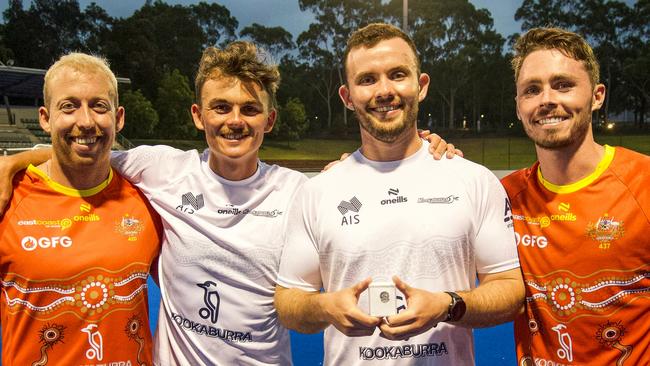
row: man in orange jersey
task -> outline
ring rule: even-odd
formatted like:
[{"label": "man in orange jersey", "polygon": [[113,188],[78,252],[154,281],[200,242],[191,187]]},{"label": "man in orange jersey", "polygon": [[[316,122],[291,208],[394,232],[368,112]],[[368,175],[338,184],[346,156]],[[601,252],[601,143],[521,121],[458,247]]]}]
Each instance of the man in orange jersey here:
[{"label": "man in orange jersey", "polygon": [[515,172],[502,180],[511,201],[519,254],[526,287],[526,311],[514,321],[518,365],[641,365],[650,361],[650,318],[646,315],[650,308],[650,190],[649,157],[620,147],[603,146],[595,142],[592,131],[592,112],[600,108],[605,98],[605,86],[599,83],[599,67],[591,48],[582,37],[574,33],[554,28],[537,28],[529,31],[517,41],[512,64],[515,76],[517,114],[528,136],[534,141],[538,160],[532,167]]},{"label": "man in orange jersey", "polygon": [[124,124],[124,109],[118,105],[117,80],[103,59],[79,53],[72,53],[61,58],[46,72],[44,87],[44,107],[39,108],[39,120],[43,129],[51,134],[53,150],[48,160],[37,167],[32,166],[15,177],[13,195],[6,212],[0,221],[0,269],[2,296],[0,303],[2,327],[2,363],[6,365],[42,365],[151,364],[152,341],[149,326],[146,282],[150,267],[160,249],[161,226],[158,217],[142,194],[131,184],[113,171],[110,166],[110,151],[117,133]]}]

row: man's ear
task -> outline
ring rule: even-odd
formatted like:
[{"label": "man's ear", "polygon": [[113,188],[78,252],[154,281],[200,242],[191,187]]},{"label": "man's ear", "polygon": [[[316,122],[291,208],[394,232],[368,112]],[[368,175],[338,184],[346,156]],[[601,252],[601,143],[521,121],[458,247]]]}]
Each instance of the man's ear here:
[{"label": "man's ear", "polygon": [[516,94],[514,98],[515,102],[515,108],[516,116],[519,121],[523,120],[522,119],[519,112],[518,97]]},{"label": "man's ear", "polygon": [[420,102],[424,100],[427,95],[428,91],[428,87],[430,83],[430,78],[428,74],[424,73],[421,73],[418,80],[419,88],[418,99]]},{"label": "man's ear", "polygon": [[341,85],[338,91],[340,97],[346,108],[353,111],[355,110],[354,106],[350,98],[350,94],[349,89],[344,83],[343,85]]},{"label": "man's ear", "polygon": [[604,84],[600,84],[596,85],[593,92],[592,101],[592,109],[591,107],[592,112],[601,108],[604,102],[606,95],[606,88]]},{"label": "man's ear", "polygon": [[204,130],[204,126],[201,119],[201,107],[197,104],[192,104],[191,109],[191,113],[193,121],[195,125],[198,130]]},{"label": "man's ear", "polygon": [[44,107],[40,107],[38,111],[39,115],[39,123],[41,127],[45,132],[50,133],[51,131],[50,120],[49,111]]},{"label": "man's ear", "polygon": [[267,123],[265,127],[264,132],[266,133],[270,132],[273,128],[277,119],[277,112],[275,108],[271,109],[267,118]]},{"label": "man's ear", "polygon": [[121,131],[123,129],[125,121],[125,111],[124,107],[120,106],[117,108],[116,115],[116,133]]}]

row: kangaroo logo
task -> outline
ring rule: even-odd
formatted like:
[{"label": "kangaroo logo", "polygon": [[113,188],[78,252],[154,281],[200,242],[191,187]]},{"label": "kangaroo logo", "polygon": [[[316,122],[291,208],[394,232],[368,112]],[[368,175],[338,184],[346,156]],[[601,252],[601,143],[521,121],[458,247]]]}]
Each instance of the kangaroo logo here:
[{"label": "kangaroo logo", "polygon": [[566,326],[562,324],[559,324],[552,328],[557,334],[561,349],[560,347],[557,351],[557,356],[562,359],[565,359],[571,363],[573,359],[572,354],[572,341],[569,333]]},{"label": "kangaroo logo", "polygon": [[204,292],[204,296],[203,300],[205,305],[206,306],[199,309],[199,315],[204,319],[208,319],[214,324],[216,324],[218,317],[220,302],[220,297],[216,289],[217,283],[210,281],[205,281],[204,283],[200,283],[196,286],[203,288]]},{"label": "kangaroo logo", "polygon": [[88,334],[88,341],[91,348],[86,351],[86,357],[91,360],[94,359],[101,361],[103,358],[103,339],[101,333],[95,329],[99,327],[95,324],[90,324],[80,331]]}]

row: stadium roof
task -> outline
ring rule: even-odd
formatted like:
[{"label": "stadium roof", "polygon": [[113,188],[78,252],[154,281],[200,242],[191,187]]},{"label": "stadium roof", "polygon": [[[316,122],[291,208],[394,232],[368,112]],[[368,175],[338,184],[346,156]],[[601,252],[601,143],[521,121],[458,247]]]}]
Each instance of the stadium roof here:
[{"label": "stadium roof", "polygon": [[[43,84],[44,76],[47,70],[0,65],[0,96],[34,98],[42,98]],[[118,83],[123,83],[130,84],[130,79],[126,78],[117,78]]]}]

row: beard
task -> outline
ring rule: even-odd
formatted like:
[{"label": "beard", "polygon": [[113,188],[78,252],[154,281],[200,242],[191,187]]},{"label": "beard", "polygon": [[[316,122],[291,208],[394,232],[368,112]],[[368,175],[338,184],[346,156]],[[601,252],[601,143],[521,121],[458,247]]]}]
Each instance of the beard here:
[{"label": "beard", "polygon": [[560,129],[545,131],[536,134],[536,131],[528,125],[524,123],[524,128],[527,135],[535,144],[537,146],[544,149],[558,149],[573,145],[578,142],[583,141],[589,130],[592,118],[590,109],[587,109],[588,112],[583,112],[576,116],[577,121],[572,125],[567,133]]},{"label": "beard", "polygon": [[366,131],[377,140],[387,143],[392,143],[407,129],[415,125],[418,113],[418,102],[413,102],[409,104],[404,103],[402,116],[393,121],[380,121],[373,115],[365,109],[359,108],[355,109],[355,115],[359,121],[360,127]]}]

